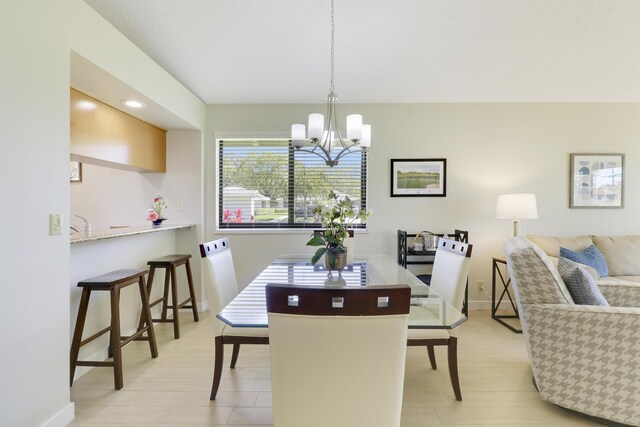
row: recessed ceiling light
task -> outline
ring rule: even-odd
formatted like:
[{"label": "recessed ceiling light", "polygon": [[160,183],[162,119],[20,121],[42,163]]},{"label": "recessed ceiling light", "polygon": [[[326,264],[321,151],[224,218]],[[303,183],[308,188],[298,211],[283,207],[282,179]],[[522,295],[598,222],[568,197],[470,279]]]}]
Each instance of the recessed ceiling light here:
[{"label": "recessed ceiling light", "polygon": [[87,100],[80,100],[76,102],[77,109],[78,108],[82,110],[92,110],[96,108],[97,106],[95,103]]},{"label": "recessed ceiling light", "polygon": [[122,103],[126,106],[132,108],[142,108],[146,106],[147,105],[143,103],[135,100],[123,100]]}]

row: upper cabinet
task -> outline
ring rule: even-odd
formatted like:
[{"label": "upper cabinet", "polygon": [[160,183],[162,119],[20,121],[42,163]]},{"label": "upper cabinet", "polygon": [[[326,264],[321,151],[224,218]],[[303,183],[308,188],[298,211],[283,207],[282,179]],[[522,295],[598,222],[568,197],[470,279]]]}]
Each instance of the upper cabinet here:
[{"label": "upper cabinet", "polygon": [[144,122],[74,89],[70,89],[70,139],[71,143],[70,148],[71,158],[81,162],[140,172],[166,172],[166,131]]}]

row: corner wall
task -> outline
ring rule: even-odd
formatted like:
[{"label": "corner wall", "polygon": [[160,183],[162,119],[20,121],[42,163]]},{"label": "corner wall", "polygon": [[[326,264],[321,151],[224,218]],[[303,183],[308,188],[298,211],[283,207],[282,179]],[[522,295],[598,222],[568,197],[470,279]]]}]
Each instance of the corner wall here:
[{"label": "corner wall", "polygon": [[70,20],[66,1],[50,2],[23,0],[3,3],[0,9],[0,55],[3,59],[0,87],[0,116],[2,120],[2,139],[0,161],[3,206],[1,210],[0,257],[2,268],[2,309],[0,313],[0,340],[2,344],[0,373],[0,426],[63,426],[73,419],[73,406],[69,398],[69,243],[68,234],[49,236],[49,213],[60,213],[66,227],[69,210],[68,160],[69,156],[69,48],[66,28]]},{"label": "corner wall", "polygon": [[[507,103],[500,104],[338,104],[342,118],[352,112],[363,113],[364,121],[372,124],[373,134],[369,160],[368,200],[374,213],[369,222],[369,233],[356,235],[356,250],[396,256],[396,229],[446,231],[456,228],[469,230],[471,242],[474,246],[470,276],[470,300],[486,307],[488,298],[477,290],[477,280],[484,280],[490,293],[491,257],[502,254],[501,243],[512,235],[511,221],[495,219],[496,198],[500,193],[531,192],[537,194],[539,219],[521,221],[521,234],[571,235],[584,234],[640,234],[640,200],[635,189],[640,182],[640,171],[634,166],[640,155],[640,104],[574,103]],[[214,147],[216,134],[238,132],[244,136],[273,135],[287,136],[291,123],[304,122],[310,112],[324,111],[324,105],[209,105],[207,112],[206,156],[207,190],[207,238],[213,238],[215,219]],[[575,152],[589,153],[608,152],[626,152],[625,209],[568,209],[569,175],[569,154]],[[447,198],[390,198],[390,158],[436,158],[447,158]],[[308,236],[303,232],[284,234],[229,234],[240,285],[246,285],[276,254],[296,251],[310,251],[304,246]]]}]

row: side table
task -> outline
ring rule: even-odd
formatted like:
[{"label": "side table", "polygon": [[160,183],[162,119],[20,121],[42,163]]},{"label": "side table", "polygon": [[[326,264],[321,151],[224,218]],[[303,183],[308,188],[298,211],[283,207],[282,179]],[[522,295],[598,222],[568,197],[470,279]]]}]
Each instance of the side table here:
[{"label": "side table", "polygon": [[[511,294],[510,289],[511,280],[508,273],[506,259],[502,257],[493,257],[492,262],[492,308],[491,312],[492,318],[511,330],[516,333],[522,333],[522,329],[517,328],[512,325],[503,319],[518,319],[519,324],[519,315],[517,306]],[[508,302],[508,305],[513,314],[496,314],[498,310],[503,302]],[[496,297],[497,279],[499,279],[501,287],[499,297],[496,302]]]}]

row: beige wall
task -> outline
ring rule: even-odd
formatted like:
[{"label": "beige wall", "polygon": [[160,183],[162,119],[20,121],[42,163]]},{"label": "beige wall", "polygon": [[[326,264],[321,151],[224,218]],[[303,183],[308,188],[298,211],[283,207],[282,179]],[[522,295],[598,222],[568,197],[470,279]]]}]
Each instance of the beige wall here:
[{"label": "beige wall", "polygon": [[[470,278],[470,300],[478,302],[487,300],[477,289],[477,280],[485,280],[490,292],[491,256],[500,255],[502,242],[512,234],[511,221],[495,219],[496,196],[503,193],[530,192],[538,194],[539,219],[522,221],[522,233],[565,235],[589,233],[602,234],[640,233],[640,197],[636,196],[635,188],[640,184],[640,171],[634,166],[640,154],[640,104],[541,104],[387,104],[337,105],[343,116],[354,111],[363,114],[365,122],[373,124],[373,139],[369,162],[368,199],[374,214],[369,223],[369,233],[356,236],[356,250],[395,255],[396,229],[441,231],[456,228],[468,229],[474,248]],[[324,112],[324,105],[213,105],[208,107],[206,144],[207,152],[207,237],[213,237],[215,185],[212,171],[215,135],[256,136],[262,134],[287,136],[291,123],[304,122],[309,112]],[[626,183],[625,208],[618,210],[568,209],[569,155],[573,152],[626,152]],[[390,158],[428,158],[447,157],[447,198],[393,198],[389,196]],[[230,234],[240,283],[246,284],[275,254],[303,250],[308,233],[301,232],[275,236],[271,234]]]}]

